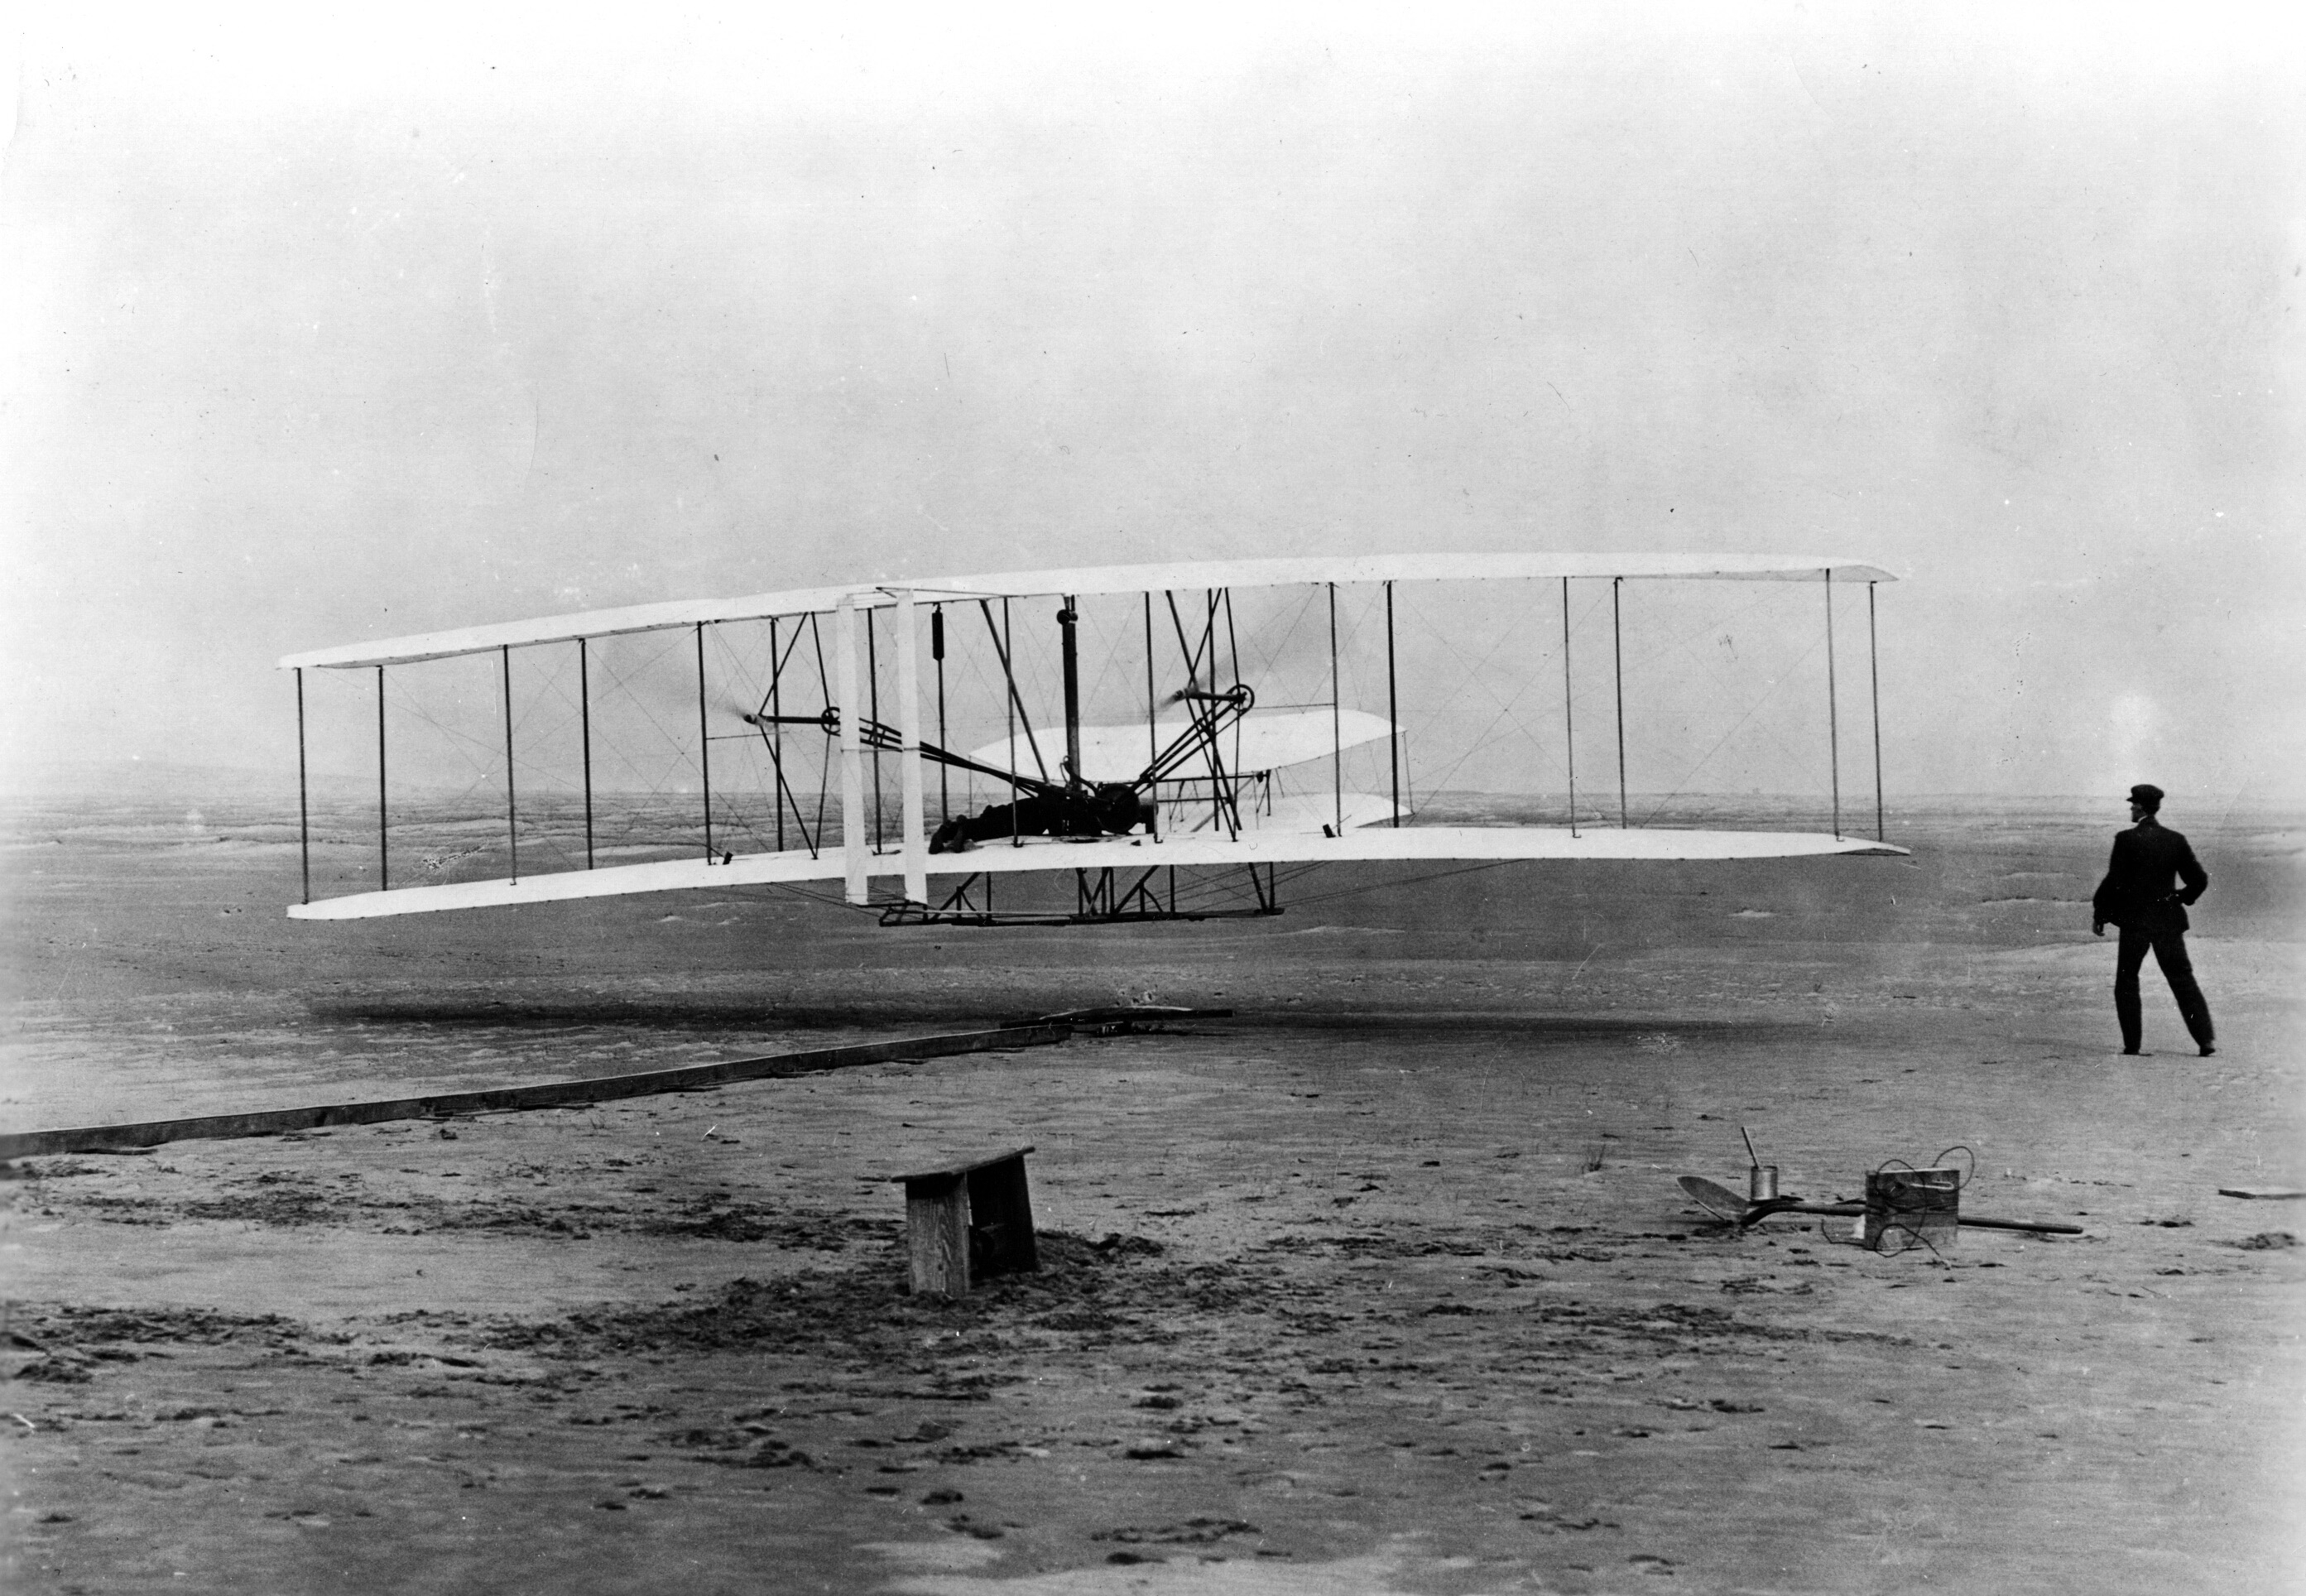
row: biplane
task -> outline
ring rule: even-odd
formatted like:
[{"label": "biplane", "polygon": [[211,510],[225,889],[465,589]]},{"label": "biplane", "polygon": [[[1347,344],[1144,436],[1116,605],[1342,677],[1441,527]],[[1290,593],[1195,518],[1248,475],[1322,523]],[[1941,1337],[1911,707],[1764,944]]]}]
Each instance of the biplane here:
[{"label": "biplane", "polygon": [[[1279,913],[1282,869],[1351,861],[1468,865],[1551,860],[1738,860],[1900,853],[1881,834],[1879,688],[1874,688],[1874,835],[1842,826],[1841,729],[1832,636],[1836,593],[1864,588],[1869,671],[1875,669],[1874,588],[1892,575],[1864,562],[1797,557],[1527,553],[1248,559],[944,576],[594,610],[294,653],[279,662],[295,674],[304,890],[294,918],[348,919],[645,893],[827,883],[888,925],[1103,924]],[[1823,588],[1832,822],[1825,832],[1635,823],[1627,798],[1622,593],[1630,584],[1818,584]],[[1542,824],[1459,824],[1420,807],[1406,767],[1396,590],[1511,593],[1497,648],[1516,681],[1499,721],[1547,693],[1558,652],[1560,736],[1550,753],[1568,778],[1567,814]],[[485,752],[500,829],[460,866],[395,855],[388,765],[388,671],[459,659],[485,670],[502,746],[467,725],[462,741]],[[375,690],[376,853],[360,892],[314,897],[312,803],[306,777],[308,672],[372,672]],[[645,647],[657,697],[628,722],[677,755],[681,779],[652,787],[658,810],[676,798],[688,817],[644,837],[609,824],[614,784],[601,780],[609,654]],[[1586,600],[1589,633],[1606,599],[1614,679],[1618,800],[1614,823],[1577,789],[1572,589]],[[542,733],[516,707],[515,661],[549,663],[555,724]],[[665,673],[679,667],[694,702],[673,710]],[[1013,879],[1043,883],[1038,902],[1020,902]],[[1101,664],[1088,647],[1093,606]]]}]

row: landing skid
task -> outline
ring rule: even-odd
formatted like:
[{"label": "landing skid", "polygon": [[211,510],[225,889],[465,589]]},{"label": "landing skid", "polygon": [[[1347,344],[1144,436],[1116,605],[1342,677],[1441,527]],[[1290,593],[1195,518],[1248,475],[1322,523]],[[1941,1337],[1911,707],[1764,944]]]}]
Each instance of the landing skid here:
[{"label": "landing skid", "polygon": [[1123,883],[1123,872],[1112,868],[1074,871],[1077,903],[1072,910],[1042,909],[1000,910],[995,907],[992,875],[981,873],[969,875],[937,906],[904,902],[886,906],[878,919],[882,926],[1094,926],[1274,917],[1282,913],[1276,866],[1250,865],[1245,867],[1254,902],[1240,908],[1180,906],[1175,867],[1153,866],[1136,873],[1134,880]]}]

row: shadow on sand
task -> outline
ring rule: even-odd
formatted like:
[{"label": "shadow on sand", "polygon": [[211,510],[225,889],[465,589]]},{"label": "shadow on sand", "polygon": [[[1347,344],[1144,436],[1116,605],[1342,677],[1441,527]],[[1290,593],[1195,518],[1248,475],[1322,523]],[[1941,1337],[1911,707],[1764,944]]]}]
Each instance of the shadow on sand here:
[{"label": "shadow on sand", "polygon": [[[706,1034],[761,1028],[840,1030],[927,1027],[952,1029],[1026,1022],[1082,1006],[1052,999],[1018,1003],[970,1003],[900,996],[838,1003],[776,1004],[742,996],[679,993],[654,998],[541,997],[532,1002],[491,997],[378,997],[313,1002],[308,1008],[314,1019],[337,1023],[533,1030],[619,1028]],[[1294,1006],[1209,1011],[1207,1016],[1157,1022],[1166,1030],[1352,1031],[1362,1034],[1487,1037],[1506,1033],[1527,1042],[1599,1042],[1623,1040],[1760,1038],[1798,1028],[1773,1019],[1613,1017],[1506,1011],[1437,1013],[1396,1010]]]}]

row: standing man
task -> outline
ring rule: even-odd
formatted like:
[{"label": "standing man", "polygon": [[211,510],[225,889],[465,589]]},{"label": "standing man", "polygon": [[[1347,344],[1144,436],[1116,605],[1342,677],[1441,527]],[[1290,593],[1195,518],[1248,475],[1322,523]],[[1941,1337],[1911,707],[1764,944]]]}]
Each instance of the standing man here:
[{"label": "standing man", "polygon": [[2149,947],[2169,983],[2182,1018],[2202,1056],[2215,1054],[2213,1021],[2191,969],[2183,938],[2190,923],[2185,909],[2205,892],[2209,879],[2183,836],[2159,824],[2157,812],[2165,795],[2157,786],[2143,783],[2131,788],[2129,798],[2133,828],[2116,834],[2108,871],[2093,899],[2093,934],[2102,936],[2108,922],[2121,928],[2114,994],[2125,1054],[2139,1054],[2143,1037],[2139,973]]}]

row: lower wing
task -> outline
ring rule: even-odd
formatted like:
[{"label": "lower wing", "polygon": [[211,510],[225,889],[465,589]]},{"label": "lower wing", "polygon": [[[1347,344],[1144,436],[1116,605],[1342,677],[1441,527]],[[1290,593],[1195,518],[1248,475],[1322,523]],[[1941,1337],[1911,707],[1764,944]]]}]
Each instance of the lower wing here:
[{"label": "lower wing", "polygon": [[[1887,843],[1818,833],[1695,830],[1436,826],[1356,828],[1336,836],[1294,830],[1253,831],[1233,837],[1212,832],[1082,840],[1037,838],[987,843],[963,853],[928,856],[927,874],[939,876],[1167,866],[1200,868],[1295,863],[1588,860],[1695,861],[1805,858],[1834,855],[1903,855],[1907,850]],[[612,866],[499,880],[413,887],[329,899],[289,907],[290,917],[317,920],[351,919],[656,892],[842,880],[842,851],[832,848],[815,854],[796,850]],[[892,850],[868,856],[868,875],[901,876],[902,855]]]}]

